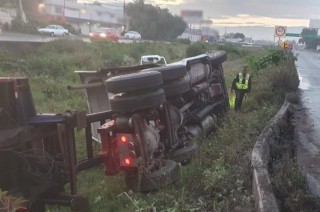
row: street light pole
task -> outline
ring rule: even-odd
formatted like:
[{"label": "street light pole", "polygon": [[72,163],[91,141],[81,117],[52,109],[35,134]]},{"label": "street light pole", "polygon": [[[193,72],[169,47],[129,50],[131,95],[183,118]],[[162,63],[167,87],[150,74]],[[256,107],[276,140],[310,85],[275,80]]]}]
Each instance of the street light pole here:
[{"label": "street light pole", "polygon": [[81,34],[80,22],[81,20],[80,21],[81,17],[81,13],[86,13],[86,10],[82,9],[79,9],[79,13],[78,24],[78,29]]},{"label": "street light pole", "polygon": [[65,20],[65,0],[64,0],[63,9],[63,17]]}]

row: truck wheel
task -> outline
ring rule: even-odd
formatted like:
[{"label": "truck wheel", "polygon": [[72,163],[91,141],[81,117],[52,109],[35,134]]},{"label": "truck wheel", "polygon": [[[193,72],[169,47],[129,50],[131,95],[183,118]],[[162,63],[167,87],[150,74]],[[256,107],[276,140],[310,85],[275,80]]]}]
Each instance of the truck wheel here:
[{"label": "truck wheel", "polygon": [[107,92],[114,93],[123,93],[137,91],[158,87],[163,84],[163,82],[161,74],[157,72],[138,72],[140,73],[135,73],[129,74],[113,77],[107,80],[106,82],[106,86]]},{"label": "truck wheel", "polygon": [[[179,165],[175,162],[170,160],[164,160],[164,166],[160,168],[162,169],[156,170],[147,175],[145,175],[139,176],[137,169],[131,170],[126,172],[125,179],[125,181],[129,189],[134,190],[132,191],[146,192],[161,189],[159,188],[164,187],[176,181],[180,178],[180,169]],[[140,184],[139,181],[139,177],[140,179]]]},{"label": "truck wheel", "polygon": [[157,67],[153,68],[144,70],[145,71],[156,71],[161,73],[164,82],[165,81],[177,79],[183,77],[187,74],[186,66],[182,65],[170,65],[168,66]]},{"label": "truck wheel", "polygon": [[52,32],[50,33],[51,37],[54,37],[54,32]]},{"label": "truck wheel", "polygon": [[112,111],[119,112],[131,112],[145,109],[150,108],[161,105],[162,104],[166,101],[166,97],[163,89],[156,89],[158,90],[144,92],[142,93],[134,93],[119,95],[117,95],[110,99],[110,106]]},{"label": "truck wheel", "polygon": [[169,97],[170,97],[182,94],[188,92],[190,89],[190,79],[188,74],[186,74],[183,78],[179,78],[179,79],[164,83],[163,87],[165,91],[166,96]]},{"label": "truck wheel", "polygon": [[196,156],[198,148],[198,146],[196,143],[189,141],[184,145],[184,147],[178,149],[173,152],[169,157],[170,160],[175,160],[173,161],[179,162],[183,165],[187,164],[188,163]]},{"label": "truck wheel", "polygon": [[220,65],[227,60],[227,55],[225,51],[217,51],[219,52],[215,52],[211,54],[208,54],[208,55],[210,58],[211,64],[213,67],[214,68],[218,66],[219,65]]}]

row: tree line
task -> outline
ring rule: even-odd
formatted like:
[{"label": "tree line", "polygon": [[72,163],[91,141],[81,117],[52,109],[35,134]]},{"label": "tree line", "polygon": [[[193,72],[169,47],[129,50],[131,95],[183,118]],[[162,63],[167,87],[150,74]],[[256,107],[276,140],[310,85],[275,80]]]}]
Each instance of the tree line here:
[{"label": "tree line", "polygon": [[130,19],[129,23],[130,27],[130,30],[138,31],[142,35],[143,39],[160,40],[171,40],[176,38],[183,33],[183,32],[187,27],[186,23],[181,17],[175,16],[170,13],[168,9],[163,9],[157,6],[152,6],[154,5],[147,4],[142,0],[137,0],[132,3],[126,4],[125,11],[127,15],[128,15]]}]

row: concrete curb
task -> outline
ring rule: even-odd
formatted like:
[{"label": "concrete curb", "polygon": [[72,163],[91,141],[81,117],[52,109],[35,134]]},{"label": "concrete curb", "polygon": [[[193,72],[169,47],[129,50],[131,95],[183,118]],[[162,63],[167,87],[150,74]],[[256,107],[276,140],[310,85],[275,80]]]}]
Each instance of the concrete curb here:
[{"label": "concrete curb", "polygon": [[280,132],[279,125],[285,122],[290,103],[286,101],[276,115],[271,119],[257,140],[252,152],[251,162],[253,169],[252,187],[255,204],[256,211],[261,212],[278,212],[279,210],[277,202],[273,191],[269,174],[268,169],[268,165],[270,158],[270,143],[278,136]]}]

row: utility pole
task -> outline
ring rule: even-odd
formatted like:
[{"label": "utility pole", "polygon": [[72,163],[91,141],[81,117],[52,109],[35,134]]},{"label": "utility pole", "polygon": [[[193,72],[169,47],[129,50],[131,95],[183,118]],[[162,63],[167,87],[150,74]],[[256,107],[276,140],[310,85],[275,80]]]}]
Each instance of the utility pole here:
[{"label": "utility pole", "polygon": [[22,2],[23,1],[19,0],[19,11],[20,17],[23,23],[26,24],[28,22],[25,14],[23,8]]},{"label": "utility pole", "polygon": [[64,0],[63,4],[64,2],[63,7],[63,17],[65,21],[65,0]]}]

